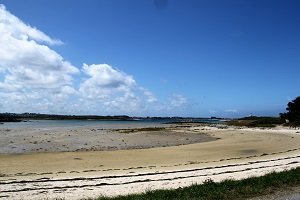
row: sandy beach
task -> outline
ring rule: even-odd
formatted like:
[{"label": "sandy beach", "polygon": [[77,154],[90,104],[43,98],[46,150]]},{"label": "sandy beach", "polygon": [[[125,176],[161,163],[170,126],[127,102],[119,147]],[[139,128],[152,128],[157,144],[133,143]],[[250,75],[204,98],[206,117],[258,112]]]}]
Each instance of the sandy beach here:
[{"label": "sandy beach", "polygon": [[[133,193],[137,193],[155,189],[184,187],[196,183],[201,183],[209,178],[215,181],[231,178],[238,179],[261,175],[273,171],[280,171],[300,166],[300,130],[284,127],[278,127],[270,129],[230,127],[223,125],[184,124],[182,125],[170,125],[155,129],[131,129],[99,130],[95,128],[60,129],[52,130],[1,130],[0,161],[0,197],[4,199],[32,199],[55,198],[78,199],[103,195],[112,196]],[[10,132],[16,137],[8,137]]]},{"label": "sandy beach", "polygon": [[229,0],[195,0],[191,1],[177,0],[79,0],[75,1],[31,0],[0,0],[0,200],[51,200],[142,199],[162,200],[178,199],[231,200],[266,195],[266,200],[276,189],[286,192],[289,188],[298,187],[291,194],[300,200],[300,0]]}]

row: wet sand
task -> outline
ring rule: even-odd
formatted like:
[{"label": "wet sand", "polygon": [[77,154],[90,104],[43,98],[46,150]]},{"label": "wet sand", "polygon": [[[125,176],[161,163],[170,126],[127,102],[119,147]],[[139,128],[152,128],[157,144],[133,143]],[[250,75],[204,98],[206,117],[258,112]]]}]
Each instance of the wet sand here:
[{"label": "wet sand", "polygon": [[165,125],[161,127],[133,128],[119,129],[104,129],[99,127],[85,128],[51,128],[47,129],[19,128],[0,128],[0,154],[28,153],[45,152],[57,152],[90,151],[117,150],[132,149],[142,149],[158,147],[174,146],[188,144],[211,141],[217,139],[204,133],[197,133],[194,131],[186,130],[183,132],[177,128]]},{"label": "wet sand", "polygon": [[[30,198],[35,199],[63,197],[69,199],[78,199],[86,197],[95,197],[101,195],[115,195],[142,192],[149,189],[176,188],[190,185],[194,183],[201,183],[208,178],[218,181],[228,178],[240,179],[264,174],[273,170],[280,171],[300,166],[300,134],[298,130],[281,127],[270,129],[254,129],[219,126],[206,126],[194,124],[190,126],[172,127],[172,131],[179,135],[191,134],[198,135],[207,135],[214,140],[197,143],[175,146],[108,151],[90,151],[66,152],[11,154],[0,154],[0,193],[3,198],[12,199]],[[135,132],[128,135],[143,135],[145,141],[147,133]],[[156,133],[159,135],[156,139],[160,140],[160,133]],[[168,135],[171,141],[173,136]],[[152,131],[151,135],[155,135]]]}]

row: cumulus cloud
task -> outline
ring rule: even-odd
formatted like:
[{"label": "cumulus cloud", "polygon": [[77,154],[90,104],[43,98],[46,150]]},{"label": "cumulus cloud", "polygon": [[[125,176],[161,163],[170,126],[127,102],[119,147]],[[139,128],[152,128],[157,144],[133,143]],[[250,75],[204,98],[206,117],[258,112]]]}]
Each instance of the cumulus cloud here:
[{"label": "cumulus cloud", "polygon": [[89,105],[93,101],[94,107],[98,107],[102,105],[107,111],[111,111],[116,112],[116,111],[131,112],[138,111],[142,110],[146,108],[144,102],[152,103],[156,101],[155,96],[151,92],[144,88],[137,85],[137,84],[133,77],[107,64],[94,64],[90,65],[84,64],[82,68],[83,73],[87,76],[87,79],[81,83],[79,90],[82,100],[89,101]]},{"label": "cumulus cloud", "polygon": [[121,71],[114,68],[106,64],[94,64],[90,65],[84,64],[82,70],[89,78],[82,83],[80,87],[79,91],[88,98],[97,99],[101,99],[99,100],[105,99],[112,95],[120,93],[125,94],[129,94],[136,85],[135,80],[130,76]]},{"label": "cumulus cloud", "polygon": [[20,84],[41,87],[60,87],[63,85],[70,85],[72,80],[71,74],[78,72],[78,69],[65,60],[56,52],[40,42],[43,42],[53,44],[59,43],[58,41],[52,39],[37,29],[25,24],[19,19],[8,12],[2,4],[0,7],[0,44],[5,44],[0,46],[0,64],[1,72],[7,74],[4,84],[9,85],[15,85],[16,89]]},{"label": "cumulus cloud", "polygon": [[52,98],[51,102],[67,97],[71,90],[74,91],[72,87],[73,75],[80,71],[47,45],[63,44],[60,40],[53,39],[37,29],[26,24],[6,10],[5,6],[0,4],[0,75],[4,78],[0,83],[0,88],[2,101],[2,105],[8,106],[14,104],[15,107],[23,111],[22,106],[25,108],[33,104],[35,100],[40,100],[37,102],[42,102],[46,99]]},{"label": "cumulus cloud", "polygon": [[22,40],[34,40],[39,42],[43,42],[47,43],[51,45],[59,44],[63,43],[59,40],[50,38],[50,37],[41,31],[29,25],[27,25],[18,18],[10,13],[11,12],[8,12],[3,4],[0,4],[0,18],[1,22],[0,26],[1,34],[6,34],[11,35],[15,38]]},{"label": "cumulus cloud", "polygon": [[[7,10],[4,5],[0,5],[0,112],[39,112],[43,113],[74,114],[143,114],[149,111],[162,110],[168,111],[172,109],[182,108],[187,104],[187,100],[184,96],[177,94],[172,95],[169,102],[160,102],[150,90],[139,85],[132,76],[114,67],[107,64],[84,64],[80,70],[65,59],[52,48],[53,45],[60,45],[64,43],[59,40],[54,39],[36,28],[25,23]],[[79,78],[77,84],[74,84],[74,77],[76,74]]]}]

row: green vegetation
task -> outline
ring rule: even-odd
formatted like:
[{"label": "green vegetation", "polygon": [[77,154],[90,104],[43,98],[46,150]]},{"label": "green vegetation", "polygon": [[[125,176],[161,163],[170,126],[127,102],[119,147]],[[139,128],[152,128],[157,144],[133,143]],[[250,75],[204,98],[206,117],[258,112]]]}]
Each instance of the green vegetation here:
[{"label": "green vegetation", "polygon": [[279,113],[280,117],[259,117],[253,116],[241,118],[237,120],[232,120],[227,122],[228,125],[240,126],[253,127],[274,127],[277,125],[284,124],[288,126],[300,126],[300,96],[299,96],[287,104],[286,113]]},{"label": "green vegetation", "polygon": [[152,131],[150,132],[157,131],[163,131],[166,129],[163,127],[146,127],[144,128],[127,129],[120,129],[118,130],[122,133],[132,133],[141,132]]},{"label": "green vegetation", "polygon": [[0,113],[0,122],[20,122],[22,121],[20,117],[15,115],[12,115],[8,113]]},{"label": "green vegetation", "polygon": [[278,173],[274,172],[261,177],[255,177],[237,181],[233,180],[226,180],[219,183],[216,183],[210,180],[205,181],[204,184],[198,185],[193,185],[188,187],[176,189],[168,190],[160,190],[148,191],[144,193],[140,194],[136,194],[124,196],[112,197],[100,197],[95,200],[145,200],[143,199],[152,200],[158,200],[179,199],[188,200],[192,199],[197,200],[206,200],[239,199],[243,199],[263,195],[269,194],[277,190],[284,190],[290,187],[300,186],[300,168],[296,168],[291,170]]},{"label": "green vegetation", "polygon": [[287,109],[286,107],[287,112],[285,113],[280,113],[280,115],[281,119],[286,120],[287,120],[288,124],[292,126],[300,126],[300,96],[299,96],[287,104]]},{"label": "green vegetation", "polygon": [[269,128],[274,127],[277,125],[283,124],[285,122],[283,119],[276,117],[262,117],[250,116],[252,117],[248,117],[237,119],[238,120],[233,120],[226,122],[228,126],[229,125],[239,126],[254,127],[264,127]]}]

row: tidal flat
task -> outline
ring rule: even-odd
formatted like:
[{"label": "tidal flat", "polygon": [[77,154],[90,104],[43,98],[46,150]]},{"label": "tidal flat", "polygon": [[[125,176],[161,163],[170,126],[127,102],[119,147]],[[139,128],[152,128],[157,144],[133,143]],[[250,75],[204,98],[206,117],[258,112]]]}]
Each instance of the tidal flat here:
[{"label": "tidal flat", "polygon": [[125,122],[124,126],[119,125],[112,128],[103,128],[103,126],[83,127],[71,128],[73,127],[35,128],[18,128],[0,128],[0,154],[15,154],[43,152],[62,152],[85,151],[123,150],[130,149],[145,149],[149,148],[173,146],[183,145],[216,140],[217,138],[212,137],[208,134],[185,130],[184,132],[173,126],[169,126],[160,124],[149,124],[145,127],[141,127],[137,125],[128,126]]},{"label": "tidal flat", "polygon": [[[273,128],[249,128],[230,126],[219,124],[207,124],[187,123],[183,124],[155,125],[144,127],[121,127],[110,129],[104,129],[99,127],[56,128],[35,130],[29,129],[1,130],[0,179],[0,187],[1,197],[5,199],[41,199],[46,198],[51,199],[55,198],[78,199],[101,196],[113,196],[144,192],[148,190],[177,188],[201,183],[208,179],[219,181],[226,179],[241,179],[253,176],[260,176],[272,171],[282,171],[300,166],[300,137],[299,130],[280,126]],[[22,147],[26,149],[18,153],[14,150]],[[106,141],[107,143],[94,147],[100,141]],[[39,143],[45,145],[38,148]],[[48,148],[48,153],[44,150]]]}]

